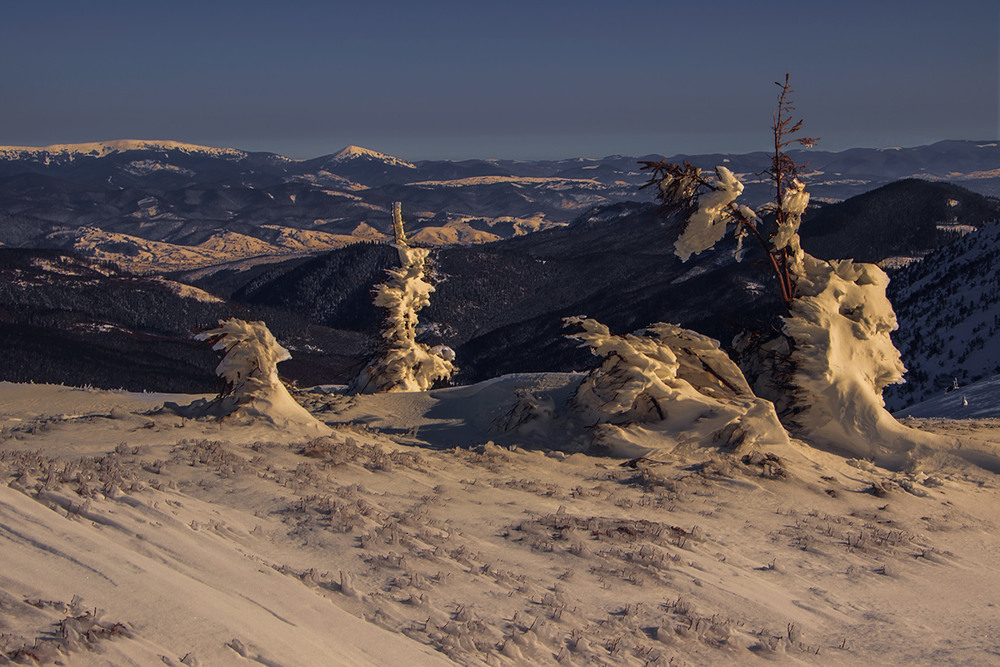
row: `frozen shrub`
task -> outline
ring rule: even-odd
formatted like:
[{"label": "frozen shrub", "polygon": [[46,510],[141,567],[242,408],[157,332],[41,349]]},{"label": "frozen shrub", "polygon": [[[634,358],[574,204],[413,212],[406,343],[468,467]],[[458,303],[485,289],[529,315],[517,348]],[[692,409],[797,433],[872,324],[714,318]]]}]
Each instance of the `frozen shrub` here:
[{"label": "frozen shrub", "polygon": [[234,415],[264,419],[278,425],[297,423],[321,429],[326,429],[292,398],[278,376],[277,363],[291,358],[290,352],[279,344],[263,322],[249,322],[233,318],[222,322],[215,328],[199,332],[194,338],[211,342],[214,350],[223,352],[224,356],[215,371],[225,382],[225,388],[214,401],[203,405],[191,405],[191,409],[201,408],[207,413],[219,416]]}]

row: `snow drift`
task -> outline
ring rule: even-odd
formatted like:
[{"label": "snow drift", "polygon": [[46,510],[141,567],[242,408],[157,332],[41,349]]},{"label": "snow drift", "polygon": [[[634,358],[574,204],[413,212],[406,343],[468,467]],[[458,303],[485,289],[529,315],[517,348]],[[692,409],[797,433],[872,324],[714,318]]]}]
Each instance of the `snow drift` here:
[{"label": "snow drift", "polygon": [[898,327],[893,309],[885,294],[888,277],[878,266],[846,260],[825,262],[804,254],[802,272],[797,283],[799,295],[790,305],[790,315],[784,319],[783,331],[793,342],[789,357],[794,369],[788,422],[815,444],[835,447],[856,456],[894,465],[905,465],[914,446],[932,439],[897,422],[885,408],[881,393],[887,385],[902,382],[905,369],[889,334]]}]

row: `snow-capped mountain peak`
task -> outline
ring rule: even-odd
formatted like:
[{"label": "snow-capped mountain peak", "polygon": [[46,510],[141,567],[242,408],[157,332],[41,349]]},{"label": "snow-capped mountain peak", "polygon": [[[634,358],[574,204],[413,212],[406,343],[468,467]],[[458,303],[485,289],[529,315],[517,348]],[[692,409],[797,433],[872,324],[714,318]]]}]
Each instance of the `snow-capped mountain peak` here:
[{"label": "snow-capped mountain peak", "polygon": [[416,168],[415,165],[390,155],[385,154],[358,146],[354,145],[349,145],[338,152],[331,157],[331,161],[336,162],[342,162],[359,158],[364,158],[381,161],[391,165],[410,168]]},{"label": "snow-capped mountain peak", "polygon": [[55,157],[104,157],[108,155],[133,151],[178,151],[190,154],[201,154],[238,159],[248,155],[243,151],[232,148],[209,147],[167,140],[123,140],[69,144],[58,144],[41,147],[21,146],[0,146],[0,159],[8,160]]}]

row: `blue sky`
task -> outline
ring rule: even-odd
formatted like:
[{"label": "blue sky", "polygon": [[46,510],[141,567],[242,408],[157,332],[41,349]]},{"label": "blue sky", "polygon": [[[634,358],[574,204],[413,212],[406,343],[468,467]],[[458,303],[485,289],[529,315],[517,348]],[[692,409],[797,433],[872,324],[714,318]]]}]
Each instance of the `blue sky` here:
[{"label": "blue sky", "polygon": [[777,80],[790,71],[807,134],[823,137],[819,147],[834,150],[857,146],[920,145],[947,138],[996,139],[1000,128],[1000,4],[994,0],[825,2],[622,0],[615,1],[395,2],[190,2],[36,1],[5,6],[5,36],[0,45],[4,94],[0,112],[0,145],[41,145],[125,138],[167,139],[314,158],[353,143],[410,159],[497,157],[530,159],[618,154],[736,152],[766,149]]}]

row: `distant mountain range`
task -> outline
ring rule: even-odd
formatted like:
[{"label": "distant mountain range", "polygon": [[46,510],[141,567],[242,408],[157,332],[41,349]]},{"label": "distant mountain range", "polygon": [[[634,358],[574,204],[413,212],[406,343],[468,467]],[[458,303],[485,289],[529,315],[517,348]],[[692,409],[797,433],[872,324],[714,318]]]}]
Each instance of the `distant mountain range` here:
[{"label": "distant mountain range", "polygon": [[[348,381],[369,355],[382,314],[372,303],[370,290],[396,260],[387,240],[389,202],[400,199],[413,240],[438,246],[432,253],[437,291],[422,315],[423,337],[457,347],[462,383],[509,372],[580,369],[592,359],[562,336],[561,317],[582,314],[599,318],[621,333],[658,321],[677,322],[727,342],[744,327],[766,325],[781,309],[753,252],[740,264],[727,244],[683,264],[670,252],[670,226],[651,204],[634,201],[643,178],[633,157],[542,162],[480,161],[411,163],[354,146],[314,161],[165,142],[115,142],[61,147],[0,149],[0,296],[0,340],[7,351],[0,378],[141,389],[211,391],[215,355],[190,343],[191,330],[231,316],[265,320],[295,357],[280,370],[305,384]],[[810,151],[810,192],[841,193],[921,170],[927,179],[903,179],[836,203],[819,203],[808,211],[802,227],[803,247],[817,256],[879,261],[893,268],[930,253],[927,260],[895,273],[891,289],[902,329],[896,340],[911,371],[909,383],[886,394],[894,410],[938,392],[955,377],[961,384],[998,371],[1000,359],[987,354],[996,325],[990,284],[998,240],[983,225],[1000,218],[1000,201],[943,181],[943,174],[987,192],[997,183],[984,163],[1000,164],[996,144],[944,142],[915,149],[859,151],[853,172],[848,162],[826,180],[819,164],[838,165],[844,154]],[[744,174],[763,166],[764,154],[674,157],[706,165],[722,163]],[[169,280],[131,275],[121,267],[165,275],[201,287],[212,294]],[[747,190],[765,193],[767,184],[751,179]],[[510,209],[535,212],[519,218]]]},{"label": "distant mountain range", "polygon": [[[129,276],[106,264],[54,250],[0,249],[0,330],[6,351],[0,378],[158,390],[209,391],[214,385],[214,355],[191,344],[191,331],[230,316],[265,320],[295,356],[281,367],[282,374],[306,384],[346,382],[360,369],[374,345],[383,313],[372,304],[371,289],[397,261],[394,249],[383,243],[361,242],[316,256],[219,271],[189,271],[181,277],[217,296],[162,278]],[[735,262],[731,242],[682,264],[671,252],[670,227],[652,204],[624,203],[594,209],[566,226],[484,245],[440,247],[431,252],[437,290],[421,315],[422,339],[457,347],[461,382],[470,382],[509,372],[585,369],[592,362],[589,354],[564,338],[561,317],[583,314],[601,319],[618,332],[632,331],[656,321],[677,322],[726,342],[745,327],[767,327],[781,309],[754,247],[742,263]],[[833,233],[828,227],[845,226],[844,255],[872,253],[872,238],[880,239],[873,259],[923,255],[957,238],[958,229],[971,231],[962,244],[989,238],[973,231],[1000,217],[1000,203],[955,186],[908,180],[812,212],[802,228],[818,227],[817,236],[803,236],[806,249],[822,256]],[[950,298],[971,268],[937,269],[943,276],[917,283],[917,291],[894,291],[902,330],[897,338],[911,372],[909,384],[888,394],[895,408],[939,390],[954,375],[963,383],[995,368],[956,346],[951,365],[945,369],[949,345],[920,343],[952,335],[948,327],[980,313],[961,298]],[[935,266],[952,245],[894,278],[893,288],[914,282],[905,277],[925,266]],[[879,229],[897,224],[897,217],[928,233],[887,234]],[[898,215],[884,218],[885,202],[892,202]],[[858,226],[854,214],[867,215],[871,224]],[[974,343],[981,330],[958,339]],[[859,226],[866,234],[847,233]]]},{"label": "distant mountain range", "polygon": [[[637,162],[662,156],[583,158],[549,161],[483,160],[411,162],[355,146],[315,159],[295,160],[275,154],[198,146],[169,141],[119,141],[50,147],[0,147],[0,244],[16,247],[46,247],[72,250],[97,259],[112,260],[129,269],[150,272],[210,266],[252,258],[289,256],[332,249],[359,240],[382,240],[390,231],[388,210],[392,201],[401,201],[414,241],[432,244],[485,242],[564,225],[592,207],[646,198],[637,188],[646,180]],[[1000,150],[995,142],[946,141],[915,148],[792,152],[796,160],[810,163],[804,174],[815,202],[840,200],[902,178],[955,182],[979,193],[1000,193]],[[705,169],[723,164],[742,176],[750,203],[761,203],[770,196],[768,183],[759,175],[769,162],[766,152],[746,154],[674,155],[670,161],[687,160]]]}]

